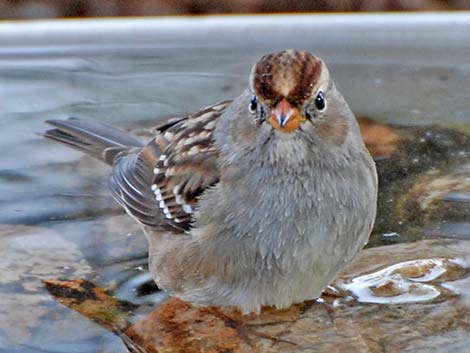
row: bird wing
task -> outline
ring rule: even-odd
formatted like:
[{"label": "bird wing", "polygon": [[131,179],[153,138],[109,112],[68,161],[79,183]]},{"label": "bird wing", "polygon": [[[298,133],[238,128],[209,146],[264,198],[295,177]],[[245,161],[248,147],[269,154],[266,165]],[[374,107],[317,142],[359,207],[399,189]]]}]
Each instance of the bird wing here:
[{"label": "bird wing", "polygon": [[179,118],[171,119],[156,128],[156,136],[145,146],[137,151],[132,151],[117,158],[113,166],[113,172],[109,183],[114,197],[135,220],[149,227],[189,231],[193,219],[193,214],[198,202],[198,197],[209,187],[213,186],[219,181],[218,152],[214,144],[213,134],[219,118],[231,101],[224,101],[208,107],[192,115]]}]

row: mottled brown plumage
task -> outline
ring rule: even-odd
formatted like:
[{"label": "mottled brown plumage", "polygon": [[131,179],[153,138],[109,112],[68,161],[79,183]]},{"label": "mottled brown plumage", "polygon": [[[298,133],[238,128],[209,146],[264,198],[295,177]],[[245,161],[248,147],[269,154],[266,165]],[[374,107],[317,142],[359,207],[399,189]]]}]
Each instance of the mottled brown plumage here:
[{"label": "mottled brown plumage", "polygon": [[322,61],[306,51],[285,50],[280,52],[266,55],[262,57],[254,67],[252,73],[252,89],[259,99],[267,104],[274,105],[285,97],[293,106],[300,106],[312,96],[314,88],[320,77],[322,66]]},{"label": "mottled brown plumage", "polygon": [[[217,120],[229,102],[220,102],[184,119],[179,119],[173,124],[165,124],[156,128],[157,136],[140,153],[145,154],[150,149],[155,152],[153,162],[150,166],[153,170],[154,176],[151,188],[154,192],[159,206],[168,222],[176,228],[189,230],[193,213],[197,203],[197,198],[205,189],[218,182],[219,176],[217,165],[218,152],[213,143],[213,134]],[[153,146],[159,146],[159,154]]]},{"label": "mottled brown plumage", "polygon": [[154,138],[145,145],[120,131],[99,123],[76,119],[48,121],[56,128],[45,132],[45,136],[64,143],[111,164],[113,168],[109,184],[114,197],[136,221],[141,223],[149,242],[149,268],[158,285],[173,295],[200,305],[236,306],[244,312],[258,312],[264,304],[284,308],[294,303],[319,296],[322,290],[356,254],[366,242],[371,231],[376,211],[377,179],[374,164],[363,143],[355,117],[333,82],[326,66],[320,59],[305,51],[286,50],[264,56],[254,66],[251,72],[249,88],[233,101],[216,104],[189,116],[172,119],[157,127]]}]

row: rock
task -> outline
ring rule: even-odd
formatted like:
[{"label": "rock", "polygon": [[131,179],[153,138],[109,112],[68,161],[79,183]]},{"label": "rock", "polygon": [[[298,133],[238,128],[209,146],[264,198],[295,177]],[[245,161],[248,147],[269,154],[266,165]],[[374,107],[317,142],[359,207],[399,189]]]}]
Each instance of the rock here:
[{"label": "rock", "polygon": [[[326,305],[312,302],[296,305],[286,310],[264,309],[260,316],[252,315],[243,317],[235,312],[196,308],[176,299],[170,299],[146,318],[128,330],[127,334],[147,350],[158,352],[305,352],[412,352],[425,351],[427,336],[457,337],[454,341],[434,339],[436,347],[452,344],[464,353],[461,332],[468,329],[470,308],[461,298],[460,290],[470,284],[468,263],[470,251],[470,242],[458,241],[424,241],[416,244],[405,244],[364,250],[350,268],[336,281],[335,286],[340,289],[341,296],[336,298],[325,297]],[[394,285],[380,288],[371,278]],[[367,295],[352,298],[346,289],[362,294],[368,291]],[[357,292],[358,282],[362,282],[361,291]],[[355,279],[356,287],[350,286]]]},{"label": "rock", "polygon": [[[462,353],[468,351],[470,322],[468,318],[470,313],[470,303],[468,299],[468,289],[470,285],[470,242],[453,240],[429,240],[420,242],[368,249],[361,254],[336,283],[341,287],[350,284],[358,275],[376,273],[385,267],[398,266],[406,271],[400,271],[400,276],[406,283],[423,284],[428,286],[439,294],[434,299],[421,301],[419,296],[411,296],[397,304],[360,304],[355,301],[348,303],[340,303],[335,309],[335,320],[341,322],[345,320],[351,323],[366,341],[371,352],[447,352]],[[392,303],[394,296],[387,302]]]},{"label": "rock", "polygon": [[431,222],[453,221],[457,217],[462,220],[470,218],[469,195],[470,135],[455,128],[448,128],[436,125],[428,126],[405,126],[383,125],[370,118],[358,118],[365,143],[376,162],[379,180],[378,211],[370,246],[375,246],[393,242],[415,241],[436,233],[442,236],[451,236],[451,229],[436,231],[427,225]]},{"label": "rock", "polygon": [[399,206],[400,217],[408,221],[418,222],[422,224],[432,221],[447,219],[446,220],[462,221],[468,220],[470,215],[470,163],[463,166],[458,166],[454,172],[443,173],[438,171],[433,171],[420,176],[407,194],[405,194],[399,202]]},{"label": "rock", "polygon": [[91,269],[88,264],[81,260],[80,252],[75,244],[64,239],[54,232],[45,228],[10,225],[2,224],[0,228],[0,237],[2,246],[0,248],[0,285],[2,289],[0,296],[0,335],[5,342],[9,342],[8,347],[27,343],[31,337],[31,332],[41,323],[42,318],[50,312],[49,306],[51,302],[51,298],[43,288],[41,280],[49,277],[72,276],[82,277],[90,273]]},{"label": "rock", "polygon": [[74,309],[83,315],[91,319],[110,331],[117,332],[121,332],[126,330],[130,324],[127,319],[132,313],[137,306],[125,301],[119,300],[113,296],[106,290],[85,279],[79,279],[70,281],[56,280],[45,280],[43,281],[48,291],[63,304]]},{"label": "rock", "polygon": [[452,347],[452,353],[465,353],[470,343],[470,297],[468,290],[470,283],[470,241],[454,240],[427,240],[415,243],[365,249],[334,283],[332,288],[319,300],[301,303],[284,310],[265,307],[260,315],[251,314],[243,316],[235,310],[215,308],[200,308],[174,298],[169,299],[143,319],[132,326],[123,326],[119,334],[132,352],[222,353],[267,352],[327,352],[331,353],[342,352],[394,353],[403,352],[443,352]]}]

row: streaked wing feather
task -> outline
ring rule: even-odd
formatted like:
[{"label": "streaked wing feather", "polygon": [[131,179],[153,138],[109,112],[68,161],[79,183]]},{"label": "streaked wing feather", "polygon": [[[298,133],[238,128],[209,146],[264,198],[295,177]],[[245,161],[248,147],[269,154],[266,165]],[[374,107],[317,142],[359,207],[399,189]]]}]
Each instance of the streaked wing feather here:
[{"label": "streaked wing feather", "polygon": [[166,228],[187,231],[191,228],[193,210],[197,207],[198,197],[209,187],[217,183],[219,179],[219,172],[217,164],[217,151],[213,144],[213,132],[218,119],[230,102],[226,101],[204,109],[193,115],[181,118],[172,119],[156,128],[156,137],[140,150],[131,152],[118,158],[113,166],[113,173],[109,183],[114,196],[132,217],[144,225],[154,228]]},{"label": "streaked wing feather", "polygon": [[168,127],[164,130],[160,130],[163,139],[168,143],[160,157],[154,169],[154,178],[153,189],[157,200],[169,224],[189,230],[192,220],[192,215],[198,203],[198,198],[205,189],[217,183],[219,179],[219,172],[217,162],[217,151],[213,144],[213,133],[218,119],[230,102],[225,101],[202,110],[195,114]]},{"label": "streaked wing feather", "polygon": [[117,160],[113,166],[113,172],[109,182],[109,185],[114,197],[125,209],[132,217],[141,223],[151,227],[159,227],[159,210],[155,206],[155,201],[152,194],[148,189],[152,179],[151,173],[146,173],[146,168],[138,154],[134,153],[123,156]]}]

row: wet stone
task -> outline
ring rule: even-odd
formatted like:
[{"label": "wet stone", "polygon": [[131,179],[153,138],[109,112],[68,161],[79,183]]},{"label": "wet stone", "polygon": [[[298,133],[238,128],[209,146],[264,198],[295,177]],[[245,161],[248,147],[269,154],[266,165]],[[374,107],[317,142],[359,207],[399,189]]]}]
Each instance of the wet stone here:
[{"label": "wet stone", "polygon": [[418,352],[444,352],[465,353],[470,339],[463,334],[470,331],[470,304],[468,292],[470,285],[470,242],[458,240],[428,240],[411,244],[401,244],[364,250],[347,270],[333,283],[333,287],[324,294],[322,301],[305,302],[284,310],[264,308],[260,315],[241,315],[234,310],[213,308],[198,308],[174,298],[170,298],[145,318],[127,330],[126,334],[137,346],[152,352],[232,352],[236,353],[249,352],[360,352],[379,353]]},{"label": "wet stone", "polygon": [[[0,237],[1,241],[0,254],[0,285],[2,289],[0,293],[0,351],[5,352],[22,352],[29,346],[33,351],[40,348],[46,351],[55,351],[64,352],[71,351],[79,340],[83,349],[92,349],[97,327],[93,322],[81,317],[76,313],[58,304],[47,292],[42,281],[51,278],[67,277],[68,278],[90,276],[92,269],[83,257],[76,244],[61,237],[58,233],[43,227],[36,227],[0,224]],[[100,330],[101,335],[100,340],[103,346],[103,352],[112,352],[122,348],[122,343],[104,330]],[[54,332],[54,340],[51,340],[51,332]]]},{"label": "wet stone", "polygon": [[369,245],[374,246],[393,243],[411,241],[434,237],[457,237],[465,239],[470,237],[468,222],[470,215],[470,138],[469,132],[437,125],[417,126],[383,125],[370,118],[360,118],[359,122],[366,145],[376,162],[379,180],[378,208],[376,221]]},{"label": "wet stone", "polygon": [[470,164],[466,164],[455,167],[452,172],[442,172],[436,170],[426,173],[419,177],[408,193],[403,196],[399,203],[400,207],[401,217],[405,220],[412,220],[421,224],[439,220],[468,221],[470,214]]}]

